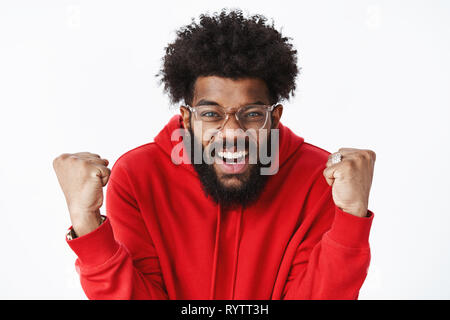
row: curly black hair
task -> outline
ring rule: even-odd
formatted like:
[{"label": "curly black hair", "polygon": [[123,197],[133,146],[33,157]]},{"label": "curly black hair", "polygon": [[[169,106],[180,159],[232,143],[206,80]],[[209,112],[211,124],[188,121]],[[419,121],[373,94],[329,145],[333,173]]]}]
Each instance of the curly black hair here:
[{"label": "curly black hair", "polygon": [[192,103],[194,85],[198,76],[219,76],[235,79],[253,77],[264,80],[269,90],[271,103],[275,103],[282,99],[289,99],[290,95],[294,96],[295,87],[295,80],[298,72],[297,63],[297,52],[289,42],[290,38],[284,37],[274,27],[273,20],[271,25],[267,24],[267,18],[261,15],[244,16],[241,10],[237,9],[229,11],[222,9],[220,13],[214,13],[213,15],[201,14],[199,24],[193,18],[191,23],[181,28],[176,32],[177,38],[165,48],[165,54],[160,72],[156,75],[164,85],[164,90],[169,96],[172,103],[177,103],[183,100],[187,103]]}]

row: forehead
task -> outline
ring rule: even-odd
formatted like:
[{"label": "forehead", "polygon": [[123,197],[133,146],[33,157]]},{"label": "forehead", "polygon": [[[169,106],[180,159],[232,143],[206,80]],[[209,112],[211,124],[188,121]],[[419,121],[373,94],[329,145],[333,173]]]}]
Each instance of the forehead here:
[{"label": "forehead", "polygon": [[194,102],[203,99],[213,100],[219,102],[236,103],[247,102],[243,100],[260,100],[269,102],[268,89],[266,83],[262,79],[256,78],[248,78],[234,79],[215,76],[208,76],[204,77],[198,77],[194,87]]}]

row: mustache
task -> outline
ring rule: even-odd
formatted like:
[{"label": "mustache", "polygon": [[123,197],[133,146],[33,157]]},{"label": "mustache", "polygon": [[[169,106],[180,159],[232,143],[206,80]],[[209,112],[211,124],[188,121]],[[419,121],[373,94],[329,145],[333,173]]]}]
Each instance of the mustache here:
[{"label": "mustache", "polygon": [[215,139],[207,146],[203,149],[210,150],[213,152],[220,151],[231,151],[236,152],[243,151],[247,151],[251,149],[255,149],[256,151],[258,145],[257,142],[250,139],[248,137],[241,139],[232,138],[234,139],[222,139],[224,138]]},{"label": "mustache", "polygon": [[[206,161],[194,162],[194,145],[203,150],[210,147],[213,152],[225,149],[238,148],[236,139],[229,139],[228,144],[226,139],[219,139],[211,141],[209,146],[203,147],[201,140],[196,138],[191,130],[188,129],[190,134],[191,161],[196,172],[202,184],[203,190],[206,196],[211,198],[215,203],[225,207],[236,204],[246,207],[250,205],[258,199],[264,188],[268,179],[268,176],[260,174],[260,163],[250,166],[248,174],[225,175],[221,178],[229,178],[232,176],[240,180],[242,185],[239,187],[225,187],[219,179],[215,170],[212,165],[205,162]],[[244,142],[244,148],[251,148],[250,145],[256,146],[258,143],[249,141]]]},{"label": "mustache", "polygon": [[[207,137],[209,140],[207,145],[202,144],[207,140],[200,134],[198,138],[190,126],[185,129],[180,129],[173,134],[171,138],[174,142],[181,137],[184,139],[172,149],[172,159],[177,159],[177,153],[180,149],[180,143],[185,145],[185,149],[188,153],[189,163],[198,164],[212,165],[217,161],[222,161],[226,158],[217,157],[218,152],[245,152],[246,158],[246,162],[251,165],[257,165],[261,170],[261,175],[272,175],[278,173],[278,163],[273,161],[278,153],[279,139],[279,129],[261,130],[257,136],[253,135],[231,134],[233,135],[216,135]],[[172,160],[175,164],[179,160]]]},{"label": "mustache", "polygon": [[[214,163],[216,161],[223,161],[222,157],[218,157],[218,153],[225,152],[229,152],[238,153],[243,152],[249,164],[257,164],[261,165],[260,161],[262,152],[271,153],[271,146],[267,142],[270,138],[270,133],[266,139],[260,139],[259,144],[257,140],[246,135],[244,136],[227,136],[223,138],[217,137],[213,137],[211,142],[206,146],[202,146],[202,153],[205,163],[210,164]],[[225,161],[229,161],[226,158]],[[266,162],[263,164],[267,164],[267,160]]]}]

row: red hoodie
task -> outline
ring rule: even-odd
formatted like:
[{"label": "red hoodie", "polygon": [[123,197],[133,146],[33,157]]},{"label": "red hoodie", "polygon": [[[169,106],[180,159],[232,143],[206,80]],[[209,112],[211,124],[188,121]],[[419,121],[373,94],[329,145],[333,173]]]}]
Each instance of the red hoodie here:
[{"label": "red hoodie", "polygon": [[179,142],[171,141],[172,130],[182,127],[181,116],[174,116],[153,142],[138,147],[122,155],[114,164],[107,188],[106,199],[107,218],[102,225],[90,233],[66,242],[77,255],[76,268],[80,276],[82,286],[88,298],[95,299],[356,299],[367,273],[370,257],[368,238],[373,216],[371,211],[367,217],[356,217],[337,208],[332,200],[331,189],[322,174],[329,153],[308,143],[280,123],[279,172],[270,177],[259,199],[248,208],[226,210],[206,197],[192,164],[174,164],[171,159],[172,148]]}]

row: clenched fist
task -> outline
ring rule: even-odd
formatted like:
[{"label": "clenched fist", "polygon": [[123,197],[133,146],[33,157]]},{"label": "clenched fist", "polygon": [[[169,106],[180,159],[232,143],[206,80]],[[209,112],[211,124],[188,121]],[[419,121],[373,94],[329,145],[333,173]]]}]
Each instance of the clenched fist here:
[{"label": "clenched fist", "polygon": [[72,154],[65,153],[54,159],[53,164],[59,183],[65,196],[68,207],[73,228],[78,237],[90,232],[97,228],[101,223],[100,208],[103,202],[103,187],[107,184],[110,174],[110,170],[108,167],[108,160],[102,159],[99,155],[87,152],[81,152]]},{"label": "clenched fist", "polygon": [[342,210],[348,213],[361,217],[367,216],[368,208],[369,195],[372,182],[374,167],[376,156],[374,152],[370,150],[364,150],[348,148],[342,148],[338,150],[342,157],[341,162],[333,164],[331,160],[332,154],[329,158],[323,173],[327,182],[332,188],[332,194],[334,203]]}]

